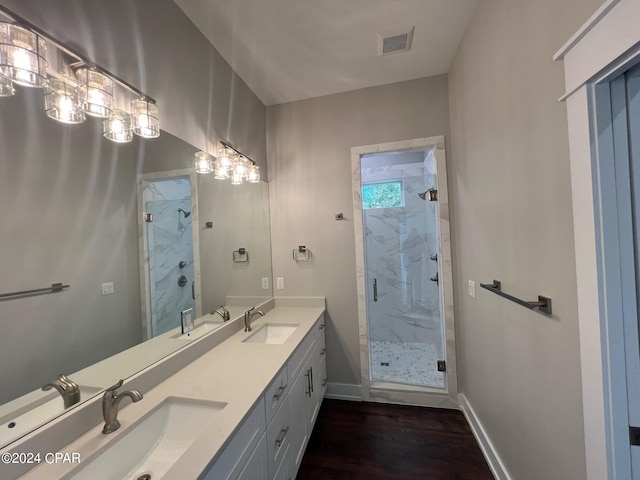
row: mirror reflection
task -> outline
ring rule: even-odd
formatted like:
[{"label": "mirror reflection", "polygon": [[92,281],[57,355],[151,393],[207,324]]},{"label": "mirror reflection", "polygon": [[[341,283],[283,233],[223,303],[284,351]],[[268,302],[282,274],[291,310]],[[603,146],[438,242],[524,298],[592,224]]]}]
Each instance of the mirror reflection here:
[{"label": "mirror reflection", "polygon": [[[79,125],[65,125],[49,120],[43,112],[41,90],[17,89],[14,96],[0,99],[0,140],[5,158],[0,162],[0,200],[4,211],[0,225],[2,272],[0,279],[0,294],[46,287],[59,282],[70,287],[55,292],[0,298],[0,317],[4,323],[0,343],[0,445],[7,444],[62,412],[76,394],[83,401],[122,378],[129,376],[222,324],[225,310],[234,315],[271,297],[271,277],[268,190],[266,183],[236,185],[192,172],[195,148],[163,131],[157,140],[136,139],[130,144],[116,144],[103,139],[101,121],[89,121]],[[190,335],[181,334],[181,311],[190,309],[196,326]]]}]

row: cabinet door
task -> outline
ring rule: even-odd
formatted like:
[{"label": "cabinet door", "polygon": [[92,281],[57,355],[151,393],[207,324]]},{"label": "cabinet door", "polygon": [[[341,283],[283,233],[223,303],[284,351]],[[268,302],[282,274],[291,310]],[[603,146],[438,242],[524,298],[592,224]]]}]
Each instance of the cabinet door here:
[{"label": "cabinet door", "polygon": [[315,423],[324,394],[326,383],[326,363],[325,359],[326,351],[324,339],[324,335],[322,335],[313,350],[310,359],[309,365],[311,380],[311,396],[309,399],[309,410],[307,416],[311,430]]},{"label": "cabinet door", "polygon": [[236,478],[238,480],[269,480],[267,447],[266,440],[266,434],[253,453]]},{"label": "cabinet door", "polygon": [[307,418],[308,403],[311,394],[310,389],[308,361],[306,362],[301,371],[292,384],[289,393],[290,423],[291,457],[293,468],[293,473],[297,472],[301,462],[308,439],[310,433],[308,417]]}]

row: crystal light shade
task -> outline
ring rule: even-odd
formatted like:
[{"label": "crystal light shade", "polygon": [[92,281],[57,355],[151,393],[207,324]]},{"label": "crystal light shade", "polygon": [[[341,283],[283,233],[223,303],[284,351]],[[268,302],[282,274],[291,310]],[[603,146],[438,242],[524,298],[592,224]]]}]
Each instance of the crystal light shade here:
[{"label": "crystal light shade", "polygon": [[132,128],[134,133],[145,138],[156,138],[160,135],[159,116],[158,107],[153,103],[145,99],[132,100],[131,106],[132,120]]},{"label": "crystal light shade", "polygon": [[77,70],[76,74],[79,84],[78,88],[81,108],[87,114],[96,117],[103,118],[107,118],[112,114],[113,108],[113,100],[114,85],[113,80],[98,71],[84,67]]},{"label": "crystal light shade", "polygon": [[47,116],[63,123],[74,124],[78,124],[85,121],[85,117],[84,113],[79,106],[77,89],[60,79],[51,78],[45,90],[45,112]]},{"label": "crystal light shade", "polygon": [[260,181],[260,167],[254,164],[249,166],[247,170],[247,174],[246,178],[249,183],[259,183]]},{"label": "crystal light shade", "polygon": [[11,96],[15,94],[15,89],[12,82],[9,78],[4,76],[0,74],[0,97],[6,97]]},{"label": "crystal light shade", "polygon": [[211,157],[207,153],[203,151],[195,152],[195,169],[197,173],[205,173],[203,174],[209,173],[213,171],[213,163]]},{"label": "crystal light shade", "polygon": [[7,77],[14,83],[29,87],[44,87],[47,83],[46,71],[48,64],[46,57],[46,42],[37,34],[23,27],[13,24],[0,22],[0,75]]},{"label": "crystal light shade", "polygon": [[133,137],[131,126],[131,116],[127,113],[118,109],[114,109],[112,115],[107,119],[103,120],[103,136],[108,139],[118,143],[126,143],[132,141]]}]

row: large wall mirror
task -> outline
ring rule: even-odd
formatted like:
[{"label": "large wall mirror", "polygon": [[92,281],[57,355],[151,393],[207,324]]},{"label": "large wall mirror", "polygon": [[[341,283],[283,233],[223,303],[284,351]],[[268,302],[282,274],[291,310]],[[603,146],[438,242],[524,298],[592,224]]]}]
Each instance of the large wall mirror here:
[{"label": "large wall mirror", "polygon": [[48,119],[43,112],[41,90],[20,88],[13,97],[0,98],[0,203],[2,210],[0,225],[1,250],[0,294],[35,289],[57,283],[70,286],[58,292],[0,298],[2,329],[0,341],[0,445],[6,445],[64,411],[63,399],[54,389],[41,390],[63,373],[80,386],[81,402],[189,343],[180,328],[180,311],[192,308],[192,315],[210,330],[222,322],[222,316],[210,313],[224,305],[239,312],[271,296],[271,257],[267,183],[235,185],[191,172],[196,148],[164,132],[155,140],[136,139],[130,144],[115,144],[102,137],[101,122],[93,118],[80,125],[64,125]]}]

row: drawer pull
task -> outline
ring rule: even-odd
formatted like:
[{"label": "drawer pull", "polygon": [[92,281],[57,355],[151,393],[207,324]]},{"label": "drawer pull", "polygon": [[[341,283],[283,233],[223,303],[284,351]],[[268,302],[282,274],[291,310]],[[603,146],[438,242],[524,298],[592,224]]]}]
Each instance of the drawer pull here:
[{"label": "drawer pull", "polygon": [[280,386],[277,393],[273,395],[273,398],[276,402],[279,401],[282,396],[288,385],[286,383],[284,386]]},{"label": "drawer pull", "polygon": [[289,426],[285,427],[287,428],[281,430],[280,434],[278,436],[275,441],[276,446],[280,447],[282,444],[289,430]]}]

